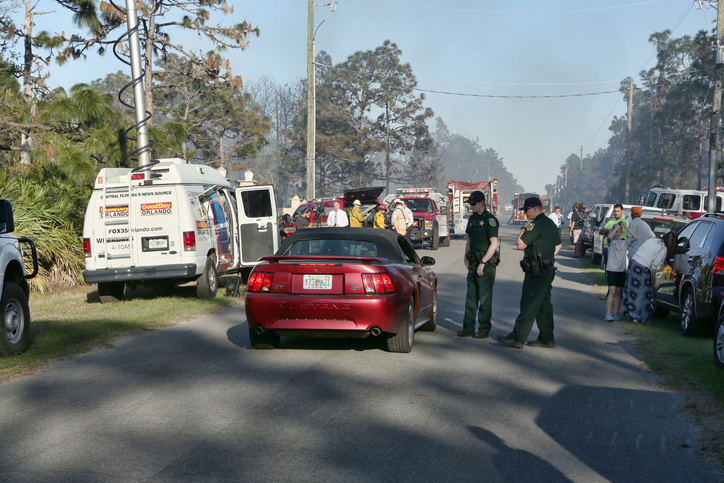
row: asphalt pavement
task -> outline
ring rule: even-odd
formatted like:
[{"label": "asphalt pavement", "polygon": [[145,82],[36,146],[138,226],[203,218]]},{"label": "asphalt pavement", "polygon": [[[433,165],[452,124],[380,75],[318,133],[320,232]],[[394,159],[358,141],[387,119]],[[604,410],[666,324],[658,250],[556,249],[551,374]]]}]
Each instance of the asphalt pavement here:
[{"label": "asphalt pavement", "polygon": [[604,306],[567,252],[561,253],[553,293],[557,348],[510,348],[495,341],[495,336],[509,334],[518,311],[523,276],[518,263],[522,253],[514,249],[517,228],[501,226],[502,255],[495,286],[492,339],[459,338],[465,294],[464,239],[454,239],[450,247],[418,252],[434,256],[439,280],[439,324],[436,332],[417,332],[412,354],[388,354],[373,340],[285,339],[278,350],[251,350],[243,306],[174,327],[118,341],[116,346],[54,363],[36,374],[0,385],[0,481],[42,482],[111,481],[367,482],[406,481],[539,481],[614,482],[723,481],[717,467],[698,458],[699,430],[685,417],[683,395],[661,389],[655,376],[643,370],[629,339],[617,324],[603,322]]}]

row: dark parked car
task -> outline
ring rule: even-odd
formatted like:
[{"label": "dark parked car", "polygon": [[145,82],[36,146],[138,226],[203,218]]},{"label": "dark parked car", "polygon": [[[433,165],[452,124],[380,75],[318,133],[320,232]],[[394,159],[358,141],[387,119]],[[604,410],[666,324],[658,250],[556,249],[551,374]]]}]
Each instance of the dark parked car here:
[{"label": "dark parked car", "polygon": [[245,302],[251,344],[255,348],[273,348],[278,346],[281,336],[384,338],[389,352],[411,352],[416,329],[435,331],[437,312],[437,275],[428,267],[436,262],[431,256],[420,259],[407,240],[393,231],[370,228],[311,228],[296,232],[284,240],[275,256],[262,258],[249,277]]},{"label": "dark parked car", "polygon": [[654,298],[658,310],[666,312],[670,309],[679,312],[681,334],[691,335],[707,325],[710,327],[719,319],[723,311],[722,303],[724,299],[724,213],[709,213],[692,221],[680,230],[676,249],[667,266],[658,270],[654,279]]}]

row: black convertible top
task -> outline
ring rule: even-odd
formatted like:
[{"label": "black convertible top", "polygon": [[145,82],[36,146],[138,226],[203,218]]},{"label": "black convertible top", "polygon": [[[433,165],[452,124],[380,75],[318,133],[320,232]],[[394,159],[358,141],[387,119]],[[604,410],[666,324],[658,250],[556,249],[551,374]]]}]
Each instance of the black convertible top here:
[{"label": "black convertible top", "polygon": [[[404,259],[400,243],[410,244],[406,239],[393,230],[374,228],[344,227],[346,228],[332,227],[321,227],[317,228],[308,228],[297,231],[283,240],[275,256],[283,256],[294,242],[298,240],[352,240],[367,241],[375,244],[377,251],[378,257],[385,258],[392,261],[403,261]],[[410,247],[414,254],[414,249]]]}]

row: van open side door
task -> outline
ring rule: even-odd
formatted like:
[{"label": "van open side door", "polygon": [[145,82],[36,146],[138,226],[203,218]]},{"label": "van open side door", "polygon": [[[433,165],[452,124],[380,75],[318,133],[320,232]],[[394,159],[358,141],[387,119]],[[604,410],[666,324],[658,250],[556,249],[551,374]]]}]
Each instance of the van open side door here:
[{"label": "van open side door", "polygon": [[279,236],[277,228],[277,213],[274,187],[270,185],[255,185],[238,187],[234,190],[237,202],[238,216],[238,227],[241,243],[241,266],[255,266],[260,257],[272,255],[277,251],[279,244]]}]

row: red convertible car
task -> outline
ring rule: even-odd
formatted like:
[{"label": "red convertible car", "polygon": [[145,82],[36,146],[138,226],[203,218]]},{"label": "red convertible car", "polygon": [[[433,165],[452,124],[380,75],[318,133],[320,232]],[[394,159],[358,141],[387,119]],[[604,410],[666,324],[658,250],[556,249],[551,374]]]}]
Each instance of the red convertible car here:
[{"label": "red convertible car", "polygon": [[407,240],[391,230],[368,228],[312,228],[299,231],[284,240],[275,256],[263,257],[249,276],[245,301],[251,344],[256,349],[277,347],[282,336],[337,337],[384,337],[389,351],[406,353],[412,350],[415,329],[435,331],[437,311],[437,276],[428,266],[436,263],[432,257],[419,257]]}]

